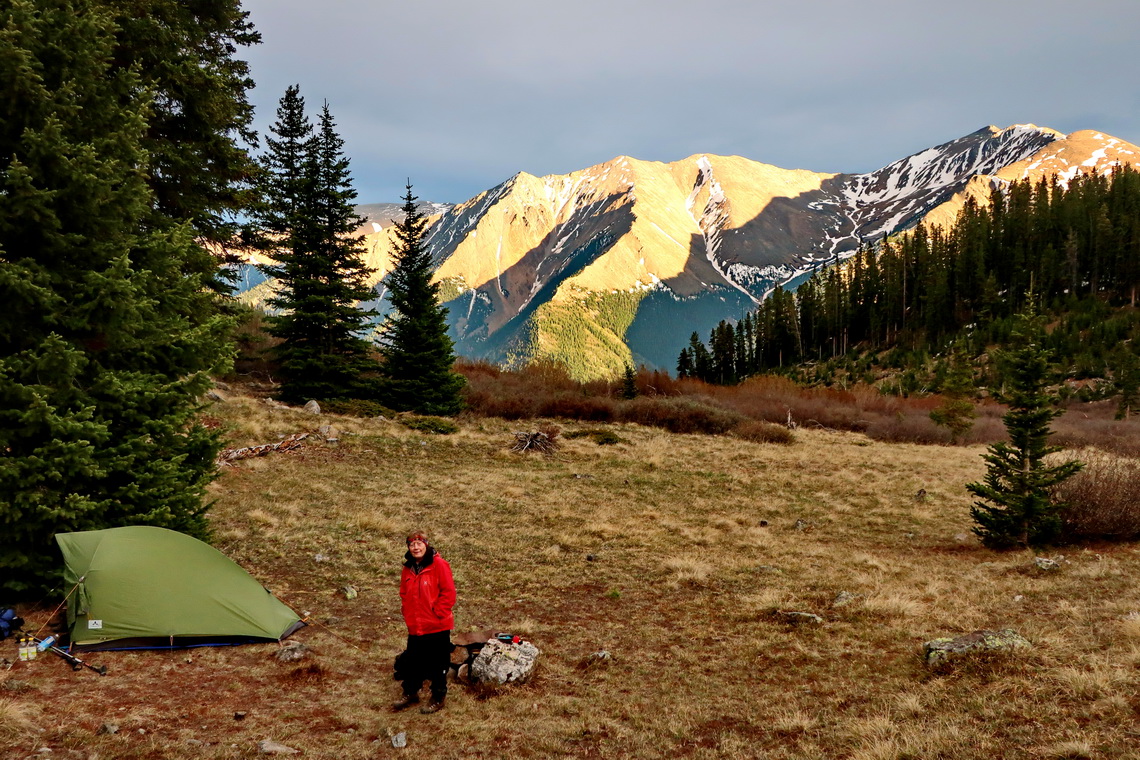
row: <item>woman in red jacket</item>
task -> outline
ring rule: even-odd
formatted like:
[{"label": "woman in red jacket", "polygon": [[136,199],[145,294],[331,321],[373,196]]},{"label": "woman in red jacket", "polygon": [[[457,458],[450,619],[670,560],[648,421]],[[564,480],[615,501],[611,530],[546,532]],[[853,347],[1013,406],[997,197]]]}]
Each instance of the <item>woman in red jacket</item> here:
[{"label": "woman in red jacket", "polygon": [[453,648],[450,637],[454,622],[452,610],[456,601],[456,592],[450,565],[430,546],[427,536],[421,532],[413,532],[406,540],[408,549],[401,576],[400,591],[403,615],[409,634],[405,653],[399,657],[396,678],[402,682],[404,696],[391,707],[397,712],[420,702],[418,693],[425,680],[431,680],[431,701],[421,709],[421,713],[433,713],[443,708],[447,689],[447,673]]}]

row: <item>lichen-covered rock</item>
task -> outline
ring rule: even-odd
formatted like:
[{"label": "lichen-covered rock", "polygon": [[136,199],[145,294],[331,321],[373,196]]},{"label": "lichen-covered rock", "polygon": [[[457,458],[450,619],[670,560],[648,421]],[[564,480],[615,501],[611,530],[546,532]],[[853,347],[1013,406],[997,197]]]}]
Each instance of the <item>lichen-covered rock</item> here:
[{"label": "lichen-covered rock", "polygon": [[522,683],[529,679],[534,671],[540,651],[529,641],[521,641],[516,644],[508,643],[492,638],[481,650],[471,665],[469,673],[471,680],[477,682],[501,685],[509,683]]},{"label": "lichen-covered rock", "polygon": [[1031,648],[1033,644],[1012,629],[1004,629],[999,631],[986,630],[978,631],[953,638],[939,638],[926,642],[924,646],[924,655],[926,663],[929,667],[938,667],[962,658],[985,653],[1009,652]]},{"label": "lichen-covered rock", "polygon": [[1061,570],[1061,562],[1065,558],[1061,557],[1053,559],[1041,557],[1036,557],[1034,561],[1035,567],[1039,570],[1045,572],[1055,572]]}]

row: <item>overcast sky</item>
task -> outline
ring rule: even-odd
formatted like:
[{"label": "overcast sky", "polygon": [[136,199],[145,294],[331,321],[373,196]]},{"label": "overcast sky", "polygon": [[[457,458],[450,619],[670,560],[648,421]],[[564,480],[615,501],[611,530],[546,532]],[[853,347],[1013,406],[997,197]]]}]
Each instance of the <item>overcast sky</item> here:
[{"label": "overcast sky", "polygon": [[1092,128],[1140,144],[1140,85],[1136,73],[1140,42],[1139,0],[702,0],[478,0],[401,0],[246,0],[244,4],[264,43],[240,52],[251,62],[258,131],[265,133],[286,85],[298,83],[313,113],[327,100],[346,144],[360,203],[397,201],[409,176],[421,199],[459,203],[521,171],[540,175],[568,173],[621,155],[670,162],[697,153],[737,155],[787,168],[860,173],[991,124],[1033,123],[1067,132]]}]

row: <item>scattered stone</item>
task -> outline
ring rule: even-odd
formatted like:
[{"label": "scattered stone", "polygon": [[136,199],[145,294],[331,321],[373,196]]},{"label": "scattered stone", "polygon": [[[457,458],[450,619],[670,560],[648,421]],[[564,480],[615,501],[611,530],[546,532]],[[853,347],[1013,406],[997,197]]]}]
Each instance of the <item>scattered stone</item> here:
[{"label": "scattered stone", "polygon": [[394,748],[404,748],[407,744],[407,739],[406,732],[399,732],[391,737],[391,743]]},{"label": "scattered stone", "polygon": [[470,676],[476,682],[503,685],[509,683],[522,683],[529,679],[534,672],[540,652],[533,644],[527,641],[521,641],[517,644],[504,642],[497,639],[491,639],[483,647],[471,665]]},{"label": "scattered stone", "polygon": [[198,746],[203,746],[204,742],[195,738],[190,738],[185,741],[186,744],[197,747]]},{"label": "scattered stone", "polygon": [[318,563],[322,563],[329,560],[329,556],[323,553],[318,553],[314,555],[314,561]]},{"label": "scattered stone", "polygon": [[138,728],[137,733],[141,735],[145,735],[146,733],[146,729],[144,728]]},{"label": "scattered stone", "polygon": [[118,724],[107,722],[102,724],[97,733],[101,735],[113,735],[118,733],[119,729]]},{"label": "scattered stone", "polygon": [[339,625],[342,623],[342,619],[336,616],[331,616],[325,619],[324,624],[329,627],[334,627]]},{"label": "scattered stone", "polygon": [[798,532],[811,532],[814,528],[814,524],[802,519],[798,519],[793,526],[793,529]]},{"label": "scattered stone", "polygon": [[245,719],[248,713],[244,711],[236,711],[233,716],[234,721],[241,721]]},{"label": "scattered stone", "polygon": [[341,588],[341,592],[346,600],[351,600],[357,598],[358,592],[353,585],[347,585]]},{"label": "scattered stone", "polygon": [[1044,572],[1055,572],[1061,570],[1061,563],[1065,557],[1060,556],[1055,559],[1040,557],[1036,557],[1034,560],[1034,564],[1037,569]]},{"label": "scattered stone", "polygon": [[759,522],[759,526],[762,527],[767,527],[769,524],[767,520],[760,520]]},{"label": "scattered stone", "polygon": [[324,438],[327,443],[335,443],[339,442],[340,436],[339,430],[335,427],[328,424],[319,426],[318,430],[319,434]]},{"label": "scattered stone", "polygon": [[607,665],[612,661],[612,655],[606,650],[600,650],[587,655],[579,664],[579,668],[584,670]]},{"label": "scattered stone", "polygon": [[579,474],[577,473],[572,476],[576,479],[592,479],[593,476],[589,474]]},{"label": "scattered stone", "polygon": [[258,741],[258,749],[261,754],[298,754],[299,750],[287,746],[268,739]]},{"label": "scattered stone", "polygon": [[216,389],[211,389],[205,394],[207,399],[216,402],[225,402],[227,398],[226,394]]},{"label": "scattered stone", "polygon": [[861,595],[846,591],[840,591],[833,600],[832,607],[842,607],[852,603],[861,597]]},{"label": "scattered stone", "polygon": [[215,388],[223,391],[230,392],[232,389],[230,385],[226,383],[221,381],[215,380],[214,385]]},{"label": "scattered stone", "polygon": [[1016,602],[1020,602],[1024,600],[1024,596],[1020,594],[1013,596],[1013,601]]},{"label": "scattered stone", "polygon": [[1127,622],[1140,622],[1140,612],[1136,611],[1132,611],[1120,617],[1121,620]]},{"label": "scattered stone", "polygon": [[282,645],[275,654],[277,661],[284,663],[295,662],[307,657],[310,651],[306,645],[297,641],[291,641]]},{"label": "scattered stone", "polygon": [[42,747],[37,750],[37,754],[50,754],[54,751],[49,747]]},{"label": "scattered stone", "polygon": [[321,409],[319,403],[315,400],[309,400],[303,407],[303,411],[316,415],[321,415]]},{"label": "scattered stone", "polygon": [[596,555],[592,554],[587,554],[586,557],[586,561],[590,562],[594,562],[597,558]]},{"label": "scattered stone", "polygon": [[777,611],[776,615],[786,623],[795,626],[805,625],[814,626],[822,625],[825,621],[821,616],[811,613],[799,611]]},{"label": "scattered stone", "polygon": [[964,545],[972,543],[972,537],[966,533],[962,532],[954,535],[953,539],[956,543],[960,545]]},{"label": "scattered stone", "polygon": [[983,630],[952,638],[947,637],[934,639],[924,644],[924,657],[928,667],[937,667],[962,658],[987,653],[1005,653],[1033,647],[1030,642],[1012,629],[1004,629],[999,631]]}]

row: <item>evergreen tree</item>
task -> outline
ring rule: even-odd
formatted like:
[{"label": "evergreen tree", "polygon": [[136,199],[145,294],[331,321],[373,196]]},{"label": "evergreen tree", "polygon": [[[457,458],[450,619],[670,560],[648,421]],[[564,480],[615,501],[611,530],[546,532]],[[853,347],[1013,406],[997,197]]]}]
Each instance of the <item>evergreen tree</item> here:
[{"label": "evergreen tree", "polygon": [[54,533],[131,524],[157,525],[201,536],[206,535],[204,492],[215,471],[218,438],[195,421],[197,398],[209,384],[208,372],[222,367],[228,359],[227,321],[219,317],[209,288],[212,278],[188,224],[156,223],[157,201],[148,185],[147,118],[153,103],[137,66],[114,60],[116,26],[102,4],[85,0],[11,0],[0,40],[0,79],[7,84],[0,115],[0,281],[0,523],[0,588],[19,593],[50,584],[58,565]]},{"label": "evergreen tree", "polygon": [[1047,393],[1048,359],[1042,344],[1043,330],[1030,305],[1028,312],[1019,316],[1012,347],[1004,356],[1005,391],[1000,398],[1010,408],[1003,418],[1010,441],[992,444],[985,456],[987,471],[983,482],[967,484],[966,489],[980,500],[971,509],[976,534],[991,548],[1038,545],[1052,541],[1059,535],[1061,505],[1051,499],[1050,490],[1079,470],[1082,464],[1072,461],[1048,467],[1043,459],[1060,448],[1049,446],[1050,422],[1061,413],[1055,407],[1055,399]]},{"label": "evergreen tree", "polygon": [[371,344],[362,337],[376,311],[357,308],[357,303],[375,296],[367,280],[372,271],[363,262],[362,237],[354,233],[364,221],[354,212],[354,192],[342,144],[327,104],[323,107],[318,131],[313,135],[298,88],[292,85],[282,97],[263,164],[266,202],[259,215],[269,255],[276,263],[265,270],[277,280],[281,290],[267,303],[280,311],[269,318],[269,333],[284,341],[274,350],[281,362],[283,380],[278,397],[293,404],[307,400],[375,396],[378,365],[371,359]]},{"label": "evergreen tree", "polygon": [[950,352],[948,372],[941,391],[944,399],[941,405],[930,412],[930,418],[935,424],[947,428],[950,432],[954,444],[972,428],[976,414],[972,398],[974,391],[974,381],[972,368],[963,347],[956,341]]},{"label": "evergreen tree", "polygon": [[713,362],[712,356],[695,330],[690,336],[689,351],[691,359],[692,371],[691,377],[707,382],[712,382]]},{"label": "evergreen tree", "polygon": [[622,384],[622,398],[627,399],[631,399],[635,398],[639,395],[636,385],[636,373],[632,365],[627,363],[624,368]]},{"label": "evergreen tree", "polygon": [[397,247],[394,253],[395,265],[385,280],[393,310],[384,326],[383,341],[383,357],[384,397],[387,404],[396,410],[412,410],[423,414],[454,415],[462,409],[461,391],[466,380],[452,369],[454,363],[453,342],[447,333],[446,310],[439,302],[439,285],[432,281],[431,257],[423,242],[425,219],[415,204],[416,199],[408,183],[403,207],[404,219],[396,224]]},{"label": "evergreen tree", "polygon": [[1118,349],[1115,364],[1115,386],[1120,395],[1120,399],[1115,417],[1118,420],[1125,420],[1140,407],[1140,361],[1128,346],[1123,346]]},{"label": "evergreen tree", "polygon": [[693,356],[687,347],[682,349],[679,355],[676,369],[678,379],[684,379],[694,376]]}]

